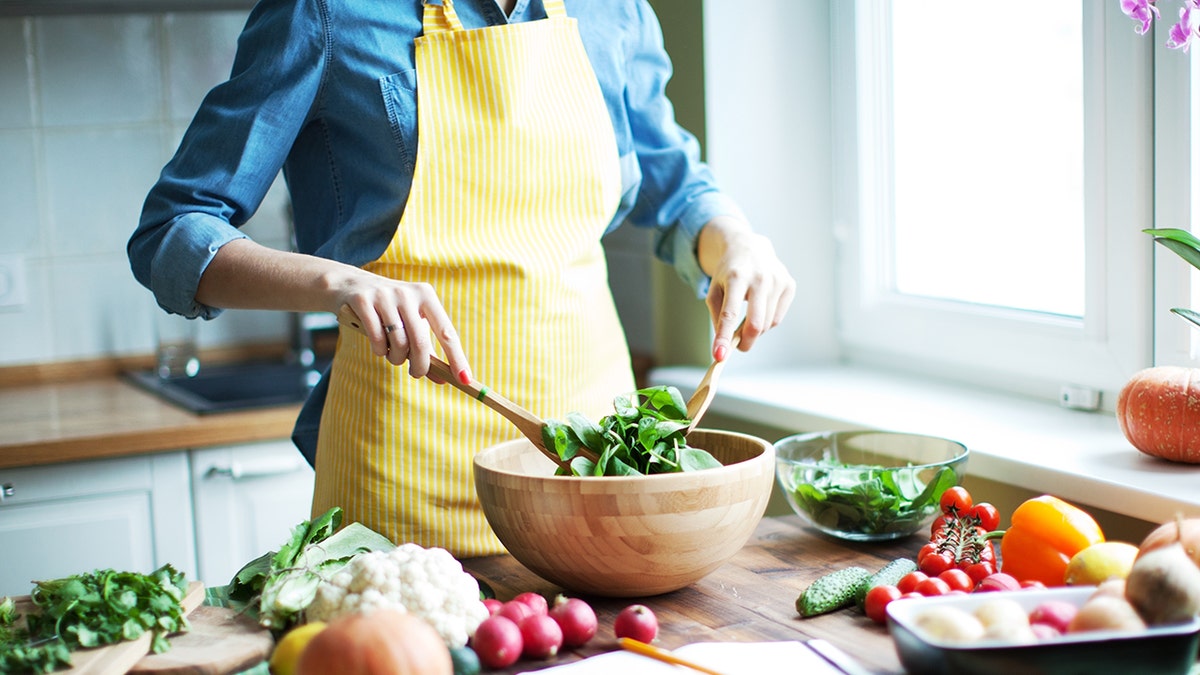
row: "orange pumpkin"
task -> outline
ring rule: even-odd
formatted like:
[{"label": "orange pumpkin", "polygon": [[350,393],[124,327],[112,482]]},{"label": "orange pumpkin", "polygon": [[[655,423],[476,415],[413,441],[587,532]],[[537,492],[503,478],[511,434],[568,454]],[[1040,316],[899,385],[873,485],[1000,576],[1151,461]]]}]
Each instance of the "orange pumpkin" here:
[{"label": "orange pumpkin", "polygon": [[346,615],[332,621],[307,644],[300,656],[296,675],[453,675],[453,667],[449,651],[439,634],[425,621],[415,616],[393,609],[379,609],[368,613],[357,613]]},{"label": "orange pumpkin", "polygon": [[1118,422],[1122,431],[1131,444],[1144,453],[1172,461],[1192,463],[1200,463],[1200,369],[1169,366],[1146,368],[1134,374],[1121,390],[1116,406]]}]

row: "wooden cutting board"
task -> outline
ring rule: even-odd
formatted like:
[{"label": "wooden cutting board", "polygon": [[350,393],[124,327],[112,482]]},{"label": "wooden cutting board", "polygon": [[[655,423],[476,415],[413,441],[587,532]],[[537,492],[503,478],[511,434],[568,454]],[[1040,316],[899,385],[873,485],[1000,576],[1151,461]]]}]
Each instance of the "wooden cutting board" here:
[{"label": "wooden cutting board", "polygon": [[[77,650],[71,653],[73,666],[68,670],[55,672],[67,675],[124,675],[149,652],[152,642],[152,635],[148,633],[138,639],[98,648]],[[200,582],[191,582],[182,604],[185,613],[189,613],[201,605],[204,599],[204,585]],[[28,613],[34,607],[28,596],[14,597],[17,611],[22,614]]]},{"label": "wooden cutting board", "polygon": [[171,638],[171,649],[163,654],[150,654],[145,656],[128,672],[132,675],[226,675],[243,671],[269,658],[274,642],[270,631],[258,625],[256,621],[229,608],[209,606],[200,606],[187,616],[191,627],[189,632]]}]

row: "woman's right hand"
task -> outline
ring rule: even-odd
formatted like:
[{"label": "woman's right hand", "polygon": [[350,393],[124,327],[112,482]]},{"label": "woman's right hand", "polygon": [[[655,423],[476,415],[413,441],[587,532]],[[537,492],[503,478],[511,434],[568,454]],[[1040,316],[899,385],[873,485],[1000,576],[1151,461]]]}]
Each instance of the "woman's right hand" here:
[{"label": "woman's right hand", "polygon": [[248,239],[237,239],[222,246],[204,272],[197,289],[196,300],[212,307],[296,311],[326,311],[337,313],[346,306],[358,317],[374,353],[399,367],[407,362],[410,375],[419,378],[428,375],[435,340],[441,345],[452,372],[465,384],[471,380],[470,366],[454,326],[434,289],[426,283],[393,280],[350,265],[318,257],[264,247]]}]

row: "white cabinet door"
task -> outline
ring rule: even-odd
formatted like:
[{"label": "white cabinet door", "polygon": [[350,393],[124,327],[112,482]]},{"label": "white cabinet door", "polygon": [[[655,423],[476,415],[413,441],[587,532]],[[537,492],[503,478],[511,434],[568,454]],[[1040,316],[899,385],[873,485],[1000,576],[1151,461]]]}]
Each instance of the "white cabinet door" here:
[{"label": "white cabinet door", "polygon": [[277,550],[289,538],[292,528],[310,517],[314,472],[290,441],[270,442],[220,447],[191,451],[192,485],[200,579],[210,586],[226,585],[244,564],[269,551]]},{"label": "white cabinet door", "polygon": [[195,568],[186,454],[178,453],[0,470],[0,580],[0,596],[29,594],[35,580],[52,579],[107,568],[147,573],[168,561],[193,578]]}]

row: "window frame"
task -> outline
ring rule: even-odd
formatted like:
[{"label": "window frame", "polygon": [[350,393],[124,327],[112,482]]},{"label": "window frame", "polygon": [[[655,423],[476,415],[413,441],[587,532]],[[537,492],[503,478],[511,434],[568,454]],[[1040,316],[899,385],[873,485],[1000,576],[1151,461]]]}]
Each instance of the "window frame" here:
[{"label": "window frame", "polygon": [[[1137,35],[1116,2],[1083,2],[1085,78],[1085,316],[1082,320],[943,300],[898,295],[888,287],[887,225],[890,194],[887,87],[889,0],[857,0],[851,3],[832,3],[834,228],[837,245],[838,338],[843,357],[851,362],[916,372],[1057,401],[1065,384],[1103,391],[1100,405],[1112,410],[1117,392],[1132,373],[1152,362],[1151,247],[1141,229],[1154,221],[1153,37]],[[962,48],[947,37],[947,50]]]}]

